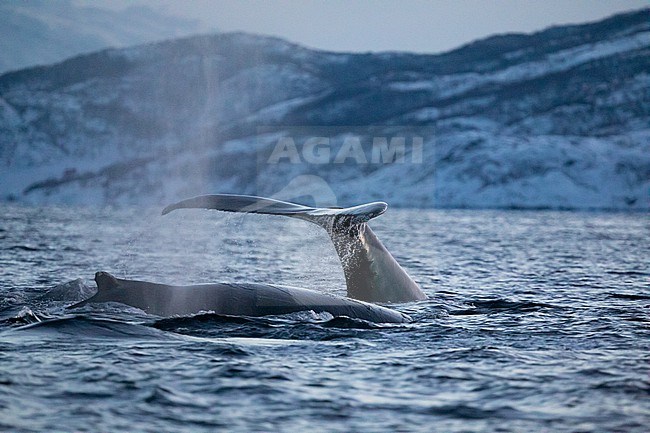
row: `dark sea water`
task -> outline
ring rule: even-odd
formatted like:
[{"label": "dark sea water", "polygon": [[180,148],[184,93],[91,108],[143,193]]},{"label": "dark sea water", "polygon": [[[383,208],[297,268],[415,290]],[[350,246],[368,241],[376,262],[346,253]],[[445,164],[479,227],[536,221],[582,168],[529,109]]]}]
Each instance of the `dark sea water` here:
[{"label": "dark sea water", "polygon": [[380,238],[430,297],[429,301],[395,306],[415,319],[408,325],[380,325],[308,312],[286,316],[258,318],[226,318],[207,313],[191,317],[159,318],[120,304],[98,304],[70,310],[64,308],[94,292],[93,274],[102,270],[133,279],[180,284],[232,281],[269,282],[312,288],[343,296],[345,285],[334,249],[317,226],[280,217],[232,215],[208,211],[180,211],[161,218],[157,209],[28,208],[0,206],[0,432],[116,432],[301,431],[308,432],[649,432],[650,420],[650,218],[647,214],[481,211],[409,211],[392,209],[371,224]]}]

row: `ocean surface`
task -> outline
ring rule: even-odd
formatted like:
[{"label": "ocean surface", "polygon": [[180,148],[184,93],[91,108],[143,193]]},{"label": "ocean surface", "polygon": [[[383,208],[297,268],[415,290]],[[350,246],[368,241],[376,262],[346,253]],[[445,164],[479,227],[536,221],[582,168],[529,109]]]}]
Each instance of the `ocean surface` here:
[{"label": "ocean surface", "polygon": [[227,214],[204,210],[184,210],[162,217],[159,209],[40,208],[0,205],[0,431],[15,432],[163,432],[261,431],[358,432],[648,432],[650,415],[650,220],[648,214],[441,210],[423,211],[391,209],[371,224],[377,235],[431,298],[427,301],[394,306],[414,318],[412,324],[384,325],[308,312],[265,318],[230,318],[204,313],[189,317],[160,318],[120,304],[95,304],[76,309],[64,308],[94,293],[93,273],[105,270],[119,277],[173,284],[190,284],[229,281],[268,282],[311,288],[344,296],[345,284],[336,254],[325,233],[312,224],[281,217]]}]

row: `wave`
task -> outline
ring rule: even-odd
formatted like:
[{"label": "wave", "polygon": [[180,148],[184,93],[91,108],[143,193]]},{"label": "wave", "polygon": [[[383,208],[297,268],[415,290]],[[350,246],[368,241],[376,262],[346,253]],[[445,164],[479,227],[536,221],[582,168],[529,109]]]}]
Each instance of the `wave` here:
[{"label": "wave", "polygon": [[97,289],[94,287],[87,286],[82,279],[77,279],[54,286],[44,294],[37,299],[40,301],[56,301],[77,302],[88,298],[95,294]]},{"label": "wave", "polygon": [[632,300],[650,300],[650,295],[631,294],[621,293],[610,293],[608,296],[611,298],[619,299]]},{"label": "wave", "polygon": [[155,321],[152,326],[160,329],[207,324],[213,325],[224,324],[234,324],[238,325],[247,324],[254,324],[263,326],[272,327],[283,324],[289,325],[294,324],[301,324],[305,323],[316,324],[326,327],[356,328],[360,329],[383,328],[387,325],[373,323],[362,319],[352,318],[345,316],[338,316],[334,317],[327,313],[316,313],[311,311],[272,316],[253,317],[247,316],[236,316],[224,315],[210,312],[200,313],[195,315],[166,318]]},{"label": "wave", "polygon": [[[0,321],[1,337],[9,340],[20,335],[20,339],[61,340],[80,342],[93,340],[120,339],[183,339],[187,337],[210,338],[240,338],[294,340],[311,340],[324,341],[357,336],[361,332],[391,328],[398,326],[393,324],[378,324],[359,319],[344,317],[334,317],[328,313],[301,312],[275,316],[252,317],[240,316],[230,316],[207,312],[194,315],[165,318],[157,318],[143,314],[137,316],[125,311],[120,303],[117,309],[104,309],[99,312],[95,311],[81,312],[74,315],[52,315],[45,310],[34,311],[27,307],[12,311],[10,316]],[[82,286],[76,281],[71,283],[72,290]]]},{"label": "wave", "polygon": [[607,270],[606,273],[611,275],[622,276],[639,276],[641,277],[650,276],[650,273],[641,271],[633,270]]},{"label": "wave", "polygon": [[615,379],[613,380],[608,380],[592,386],[593,389],[602,390],[616,394],[628,394],[634,397],[645,398],[650,394],[650,381],[646,380],[628,379]]},{"label": "wave", "polygon": [[476,315],[502,313],[526,313],[538,311],[542,309],[555,309],[560,307],[549,304],[531,301],[512,301],[505,299],[494,299],[490,300],[469,300],[465,302],[470,305],[470,308],[462,309],[451,309],[448,311],[450,315]]},{"label": "wave", "polygon": [[43,320],[41,314],[36,313],[27,307],[22,307],[18,312],[14,314],[7,318],[0,320],[0,329],[3,325],[6,326],[27,325],[40,322]]},{"label": "wave", "polygon": [[430,415],[435,415],[466,420],[481,420],[493,418],[506,420],[523,419],[530,418],[530,415],[522,412],[512,407],[508,406],[493,408],[483,408],[471,405],[460,404],[456,405],[449,405],[431,406],[421,411]]},{"label": "wave", "polygon": [[334,317],[327,313],[302,312],[276,316],[251,317],[243,316],[227,316],[209,312],[190,316],[167,318],[157,320],[149,325],[160,330],[194,336],[207,337],[236,337],[293,340],[318,340],[323,341],[354,336],[363,331],[384,329],[399,326],[394,324],[378,324],[359,319],[342,316]]},{"label": "wave", "polygon": [[136,324],[103,318],[93,318],[82,315],[72,316],[45,320],[25,325],[5,331],[2,336],[9,339],[13,336],[19,336],[23,342],[26,337],[51,340],[60,339],[77,343],[90,340],[123,339],[148,339],[165,340],[179,338],[172,334],[161,331],[142,324]]},{"label": "wave", "polygon": [[4,248],[3,249],[7,251],[21,251],[32,252],[43,251],[47,249],[47,248],[36,247],[29,245],[15,245]]}]

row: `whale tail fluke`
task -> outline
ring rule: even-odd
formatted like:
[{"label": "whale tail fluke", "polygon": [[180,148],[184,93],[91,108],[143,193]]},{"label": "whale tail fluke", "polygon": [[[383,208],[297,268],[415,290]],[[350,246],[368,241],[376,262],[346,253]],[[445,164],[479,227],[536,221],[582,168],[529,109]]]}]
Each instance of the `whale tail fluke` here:
[{"label": "whale tail fluke", "polygon": [[280,215],[306,220],[323,227],[329,234],[341,262],[346,280],[348,296],[362,301],[388,303],[393,302],[406,302],[426,299],[426,296],[386,249],[366,223],[386,211],[388,205],[383,202],[375,202],[347,208],[318,208],[267,198],[244,195],[219,194],[200,196],[184,200],[168,206],[162,212],[163,216],[174,210],[186,208],[202,208],[233,212]]},{"label": "whale tail fluke", "polygon": [[362,224],[384,213],[388,205],[383,202],[375,202],[347,208],[339,208],[335,207],[323,208],[310,207],[298,204],[267,198],[245,195],[217,194],[215,195],[204,195],[180,201],[164,208],[161,215],[165,215],[174,210],[186,208],[203,208],[231,212],[279,215],[303,219],[320,225],[327,229],[345,229],[355,225]]}]

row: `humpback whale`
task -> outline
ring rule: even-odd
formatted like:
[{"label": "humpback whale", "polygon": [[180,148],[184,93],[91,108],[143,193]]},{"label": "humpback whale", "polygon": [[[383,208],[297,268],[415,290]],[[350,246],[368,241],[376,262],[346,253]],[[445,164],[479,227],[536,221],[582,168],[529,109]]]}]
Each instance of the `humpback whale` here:
[{"label": "humpback whale", "polygon": [[408,316],[373,303],[400,303],[426,299],[426,295],[387,250],[368,225],[368,221],[386,212],[387,204],[383,202],[375,202],[347,208],[318,208],[267,198],[245,195],[218,194],[200,196],[180,201],[164,208],[163,215],[179,209],[201,208],[232,212],[280,215],[305,220],[323,227],[329,235],[342,265],[347,287],[347,297],[337,297],[306,289],[267,284],[213,284],[189,286],[172,286],[147,282],[118,279],[105,272],[98,272],[95,278],[98,288],[96,295],[71,307],[81,306],[89,302],[119,302],[139,308],[147,312],[163,316],[188,314],[203,311],[213,311],[218,314],[256,316],[289,313],[308,310],[319,312],[328,312],[335,316],[346,316],[376,322],[403,322],[409,320]]},{"label": "humpback whale", "polygon": [[256,317],[260,316],[289,314],[302,311],[327,312],[336,317],[343,316],[379,323],[401,323],[411,321],[407,315],[381,306],[301,288],[267,284],[239,283],[225,283],[183,286],[173,286],[140,281],[118,279],[105,272],[98,272],[94,277],[99,291],[93,296],[68,308],[76,308],[88,303],[117,302],[138,308],[150,314],[162,316],[187,315],[204,311],[208,311],[223,315]]}]

